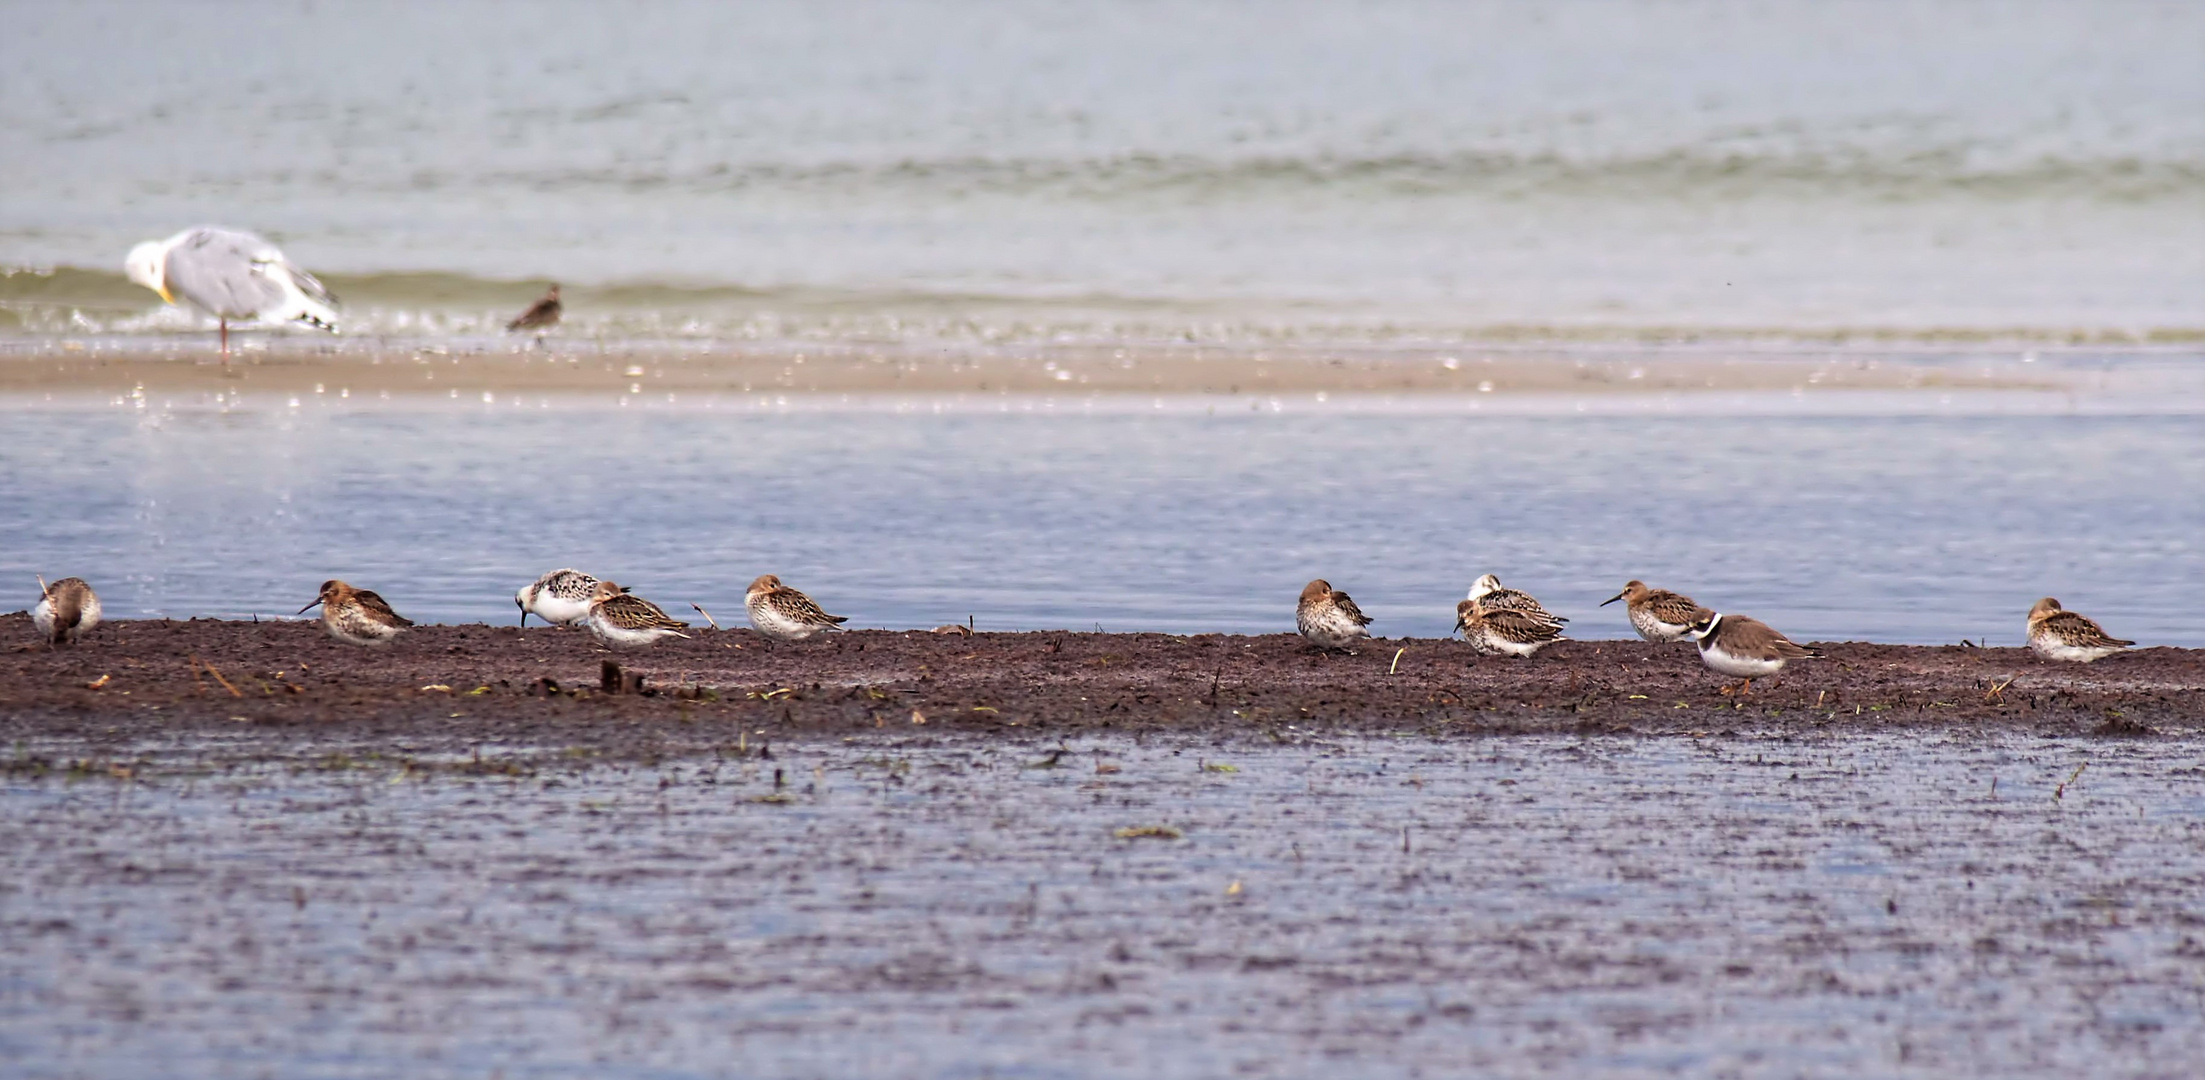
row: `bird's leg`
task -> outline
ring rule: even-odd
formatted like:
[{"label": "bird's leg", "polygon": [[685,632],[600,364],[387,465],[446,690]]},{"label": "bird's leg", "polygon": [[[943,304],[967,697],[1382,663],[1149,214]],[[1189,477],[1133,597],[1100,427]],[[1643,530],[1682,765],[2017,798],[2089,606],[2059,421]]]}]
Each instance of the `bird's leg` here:
[{"label": "bird's leg", "polygon": [[239,375],[230,365],[230,353],[227,338],[227,318],[218,316],[218,323],[220,330],[221,352],[221,373],[224,378],[235,378]]}]

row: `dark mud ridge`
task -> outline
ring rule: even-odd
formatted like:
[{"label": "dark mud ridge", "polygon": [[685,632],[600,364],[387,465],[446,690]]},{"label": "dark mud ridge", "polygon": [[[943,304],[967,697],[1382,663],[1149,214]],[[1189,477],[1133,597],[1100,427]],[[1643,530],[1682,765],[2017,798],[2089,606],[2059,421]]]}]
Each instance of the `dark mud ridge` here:
[{"label": "dark mud ridge", "polygon": [[309,622],[127,621],[105,624],[75,649],[39,646],[24,616],[1,617],[0,700],[0,734],[108,738],[249,724],[359,737],[399,736],[431,743],[556,739],[612,751],[717,740],[719,721],[799,735],[853,735],[892,727],[901,736],[938,733],[1276,735],[1287,732],[1716,734],[1741,730],[1831,731],[1969,727],[2065,735],[2148,736],[2205,734],[2205,649],[2143,648],[2087,666],[2046,662],[2021,649],[1825,644],[1826,659],[1805,661],[1737,696],[1687,646],[1624,641],[1563,642],[1531,660],[1477,657],[1461,642],[1425,639],[1375,640],[1352,654],[1320,654],[1292,636],[854,631],[795,645],[769,645],[747,630],[710,631],[636,652],[607,652],[577,630],[474,625],[422,627],[384,650],[340,645]]}]

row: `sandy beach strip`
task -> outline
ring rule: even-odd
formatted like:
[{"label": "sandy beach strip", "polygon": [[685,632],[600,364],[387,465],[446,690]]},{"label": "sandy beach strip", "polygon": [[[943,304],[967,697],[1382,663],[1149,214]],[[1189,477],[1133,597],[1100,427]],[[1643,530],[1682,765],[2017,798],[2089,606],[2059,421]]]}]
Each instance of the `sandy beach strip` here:
[{"label": "sandy beach strip", "polygon": [[1795,350],[1760,351],[1731,347],[1679,351],[1439,348],[1370,350],[1260,349],[1157,345],[965,348],[865,345],[637,344],[553,341],[540,348],[523,345],[435,346],[302,338],[248,338],[237,348],[235,377],[222,374],[211,337],[205,342],[0,342],[0,396],[240,393],[434,396],[658,394],[915,395],[1215,395],[1260,398],[1284,395],[1566,395],[1619,396],[1699,392],[1880,391],[2068,391],[2084,386],[2082,376],[2018,351],[1973,353]]}]

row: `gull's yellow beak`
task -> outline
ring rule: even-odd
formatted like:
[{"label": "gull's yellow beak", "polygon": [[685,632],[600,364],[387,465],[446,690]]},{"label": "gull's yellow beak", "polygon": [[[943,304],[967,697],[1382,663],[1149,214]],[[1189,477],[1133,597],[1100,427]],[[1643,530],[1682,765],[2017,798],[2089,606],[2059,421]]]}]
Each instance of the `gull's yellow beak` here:
[{"label": "gull's yellow beak", "polygon": [[174,298],[165,287],[165,283],[157,287],[156,291],[161,295],[165,302],[174,305],[175,303]]}]

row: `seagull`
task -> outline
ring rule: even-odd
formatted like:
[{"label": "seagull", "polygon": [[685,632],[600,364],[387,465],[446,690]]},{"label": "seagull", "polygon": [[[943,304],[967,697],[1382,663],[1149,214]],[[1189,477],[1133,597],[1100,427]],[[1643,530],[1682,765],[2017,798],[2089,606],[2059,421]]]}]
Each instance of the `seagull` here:
[{"label": "seagull", "polygon": [[229,365],[228,324],[232,320],[270,323],[302,322],[333,333],[337,332],[336,298],[315,277],[289,262],[275,245],[252,233],[210,226],[185,230],[165,240],[143,242],[132,249],[124,265],[128,279],[154,291],[172,305],[181,302],[215,317],[220,321],[223,365]]}]

